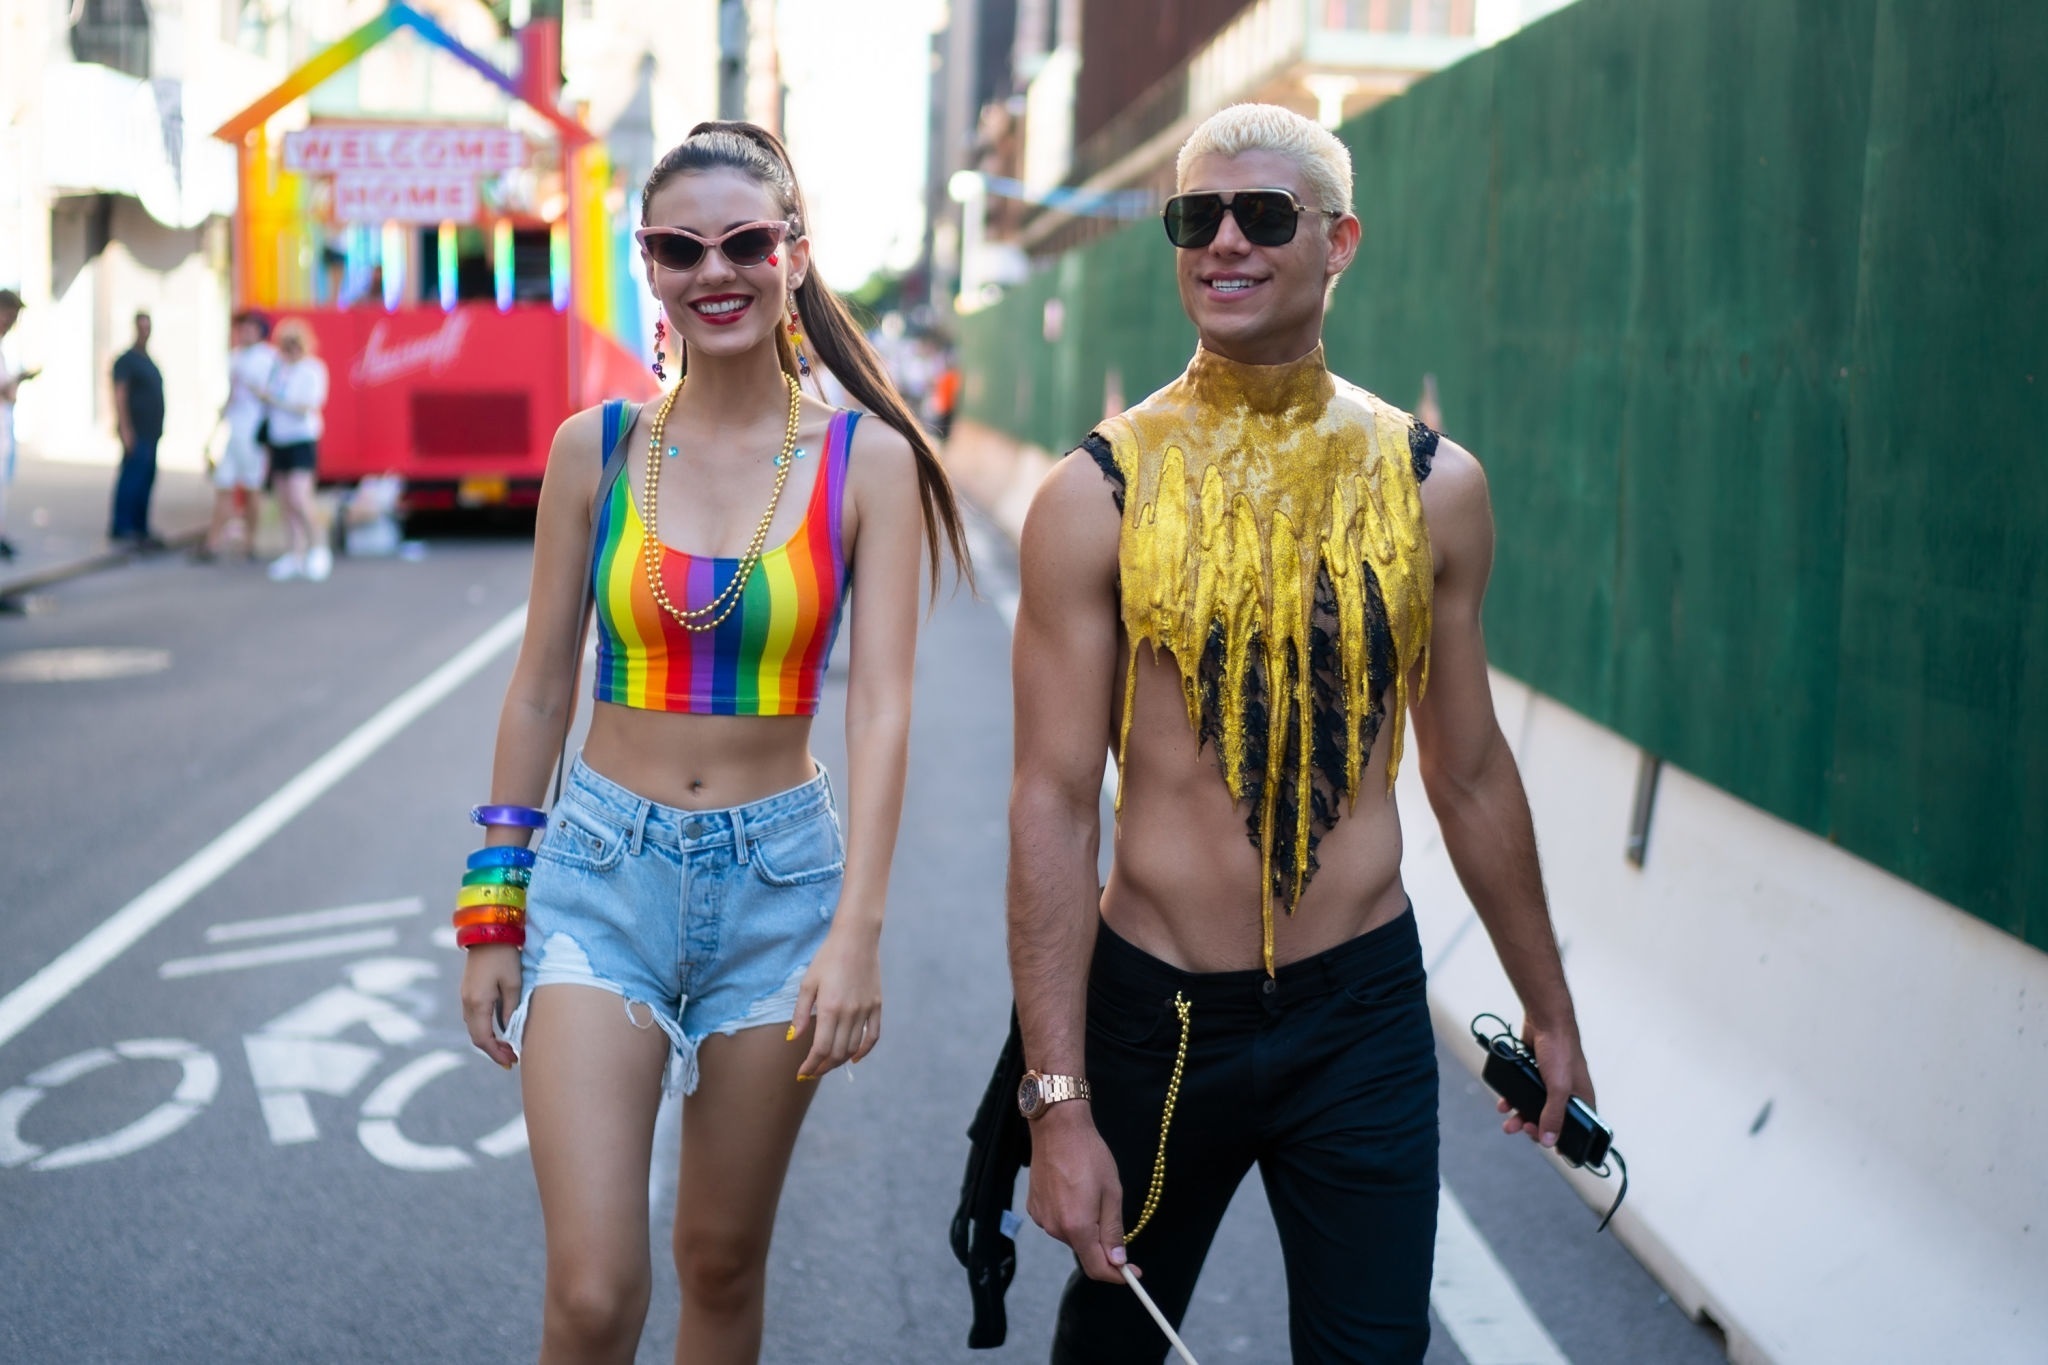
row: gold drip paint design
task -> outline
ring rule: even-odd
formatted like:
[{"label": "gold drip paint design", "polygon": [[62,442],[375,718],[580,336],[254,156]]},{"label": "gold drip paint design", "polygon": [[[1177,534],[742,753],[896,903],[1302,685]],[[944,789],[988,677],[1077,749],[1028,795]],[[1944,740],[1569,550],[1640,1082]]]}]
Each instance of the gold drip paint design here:
[{"label": "gold drip paint design", "polygon": [[[1321,346],[1300,360],[1279,366],[1248,366],[1200,349],[1181,378],[1097,430],[1109,442],[1127,487],[1118,561],[1124,622],[1131,649],[1119,739],[1119,773],[1124,770],[1140,644],[1171,655],[1179,672],[1190,725],[1201,732],[1202,658],[1213,631],[1221,633],[1224,672],[1218,679],[1221,772],[1234,801],[1248,800],[1245,682],[1255,662],[1263,666],[1268,692],[1263,780],[1261,910],[1264,965],[1273,972],[1273,870],[1278,854],[1288,858],[1291,914],[1307,879],[1312,766],[1310,631],[1318,575],[1326,571],[1336,596],[1338,681],[1346,707],[1346,809],[1355,803],[1366,761],[1360,726],[1376,698],[1392,687],[1389,789],[1399,769],[1412,673],[1426,687],[1434,568],[1408,445],[1409,415],[1329,373]],[[1377,578],[1397,659],[1394,677],[1371,677],[1366,565]],[[1290,749],[1296,758],[1297,818],[1292,849],[1272,848],[1279,784]]]}]

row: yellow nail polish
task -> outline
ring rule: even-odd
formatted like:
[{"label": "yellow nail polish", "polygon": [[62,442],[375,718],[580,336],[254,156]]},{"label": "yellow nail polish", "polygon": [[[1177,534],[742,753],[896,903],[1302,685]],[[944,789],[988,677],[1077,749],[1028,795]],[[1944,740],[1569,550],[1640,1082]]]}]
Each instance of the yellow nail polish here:
[{"label": "yellow nail polish", "polygon": [[814,1080],[812,1076],[800,1073],[797,1077],[798,1082],[810,1082]]},{"label": "yellow nail polish", "polygon": [[795,1025],[791,1024],[787,1029],[785,1041],[794,1041],[797,1037],[798,1031]]}]

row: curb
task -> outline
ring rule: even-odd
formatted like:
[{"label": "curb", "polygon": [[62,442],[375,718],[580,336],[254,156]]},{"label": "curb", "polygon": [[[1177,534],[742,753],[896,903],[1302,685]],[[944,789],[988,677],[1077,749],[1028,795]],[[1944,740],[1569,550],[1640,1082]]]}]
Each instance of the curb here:
[{"label": "curb", "polygon": [[133,547],[112,548],[97,553],[31,570],[12,577],[0,577],[0,602],[40,589],[105,569],[114,568],[130,562],[189,549],[204,539],[205,529],[199,528],[166,537],[163,550],[147,554]]}]

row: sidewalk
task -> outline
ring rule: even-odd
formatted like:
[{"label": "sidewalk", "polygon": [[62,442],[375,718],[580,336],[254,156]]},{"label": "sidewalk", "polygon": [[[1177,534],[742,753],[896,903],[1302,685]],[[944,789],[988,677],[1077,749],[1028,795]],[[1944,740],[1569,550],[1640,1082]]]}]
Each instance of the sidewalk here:
[{"label": "sidewalk", "polygon": [[[18,462],[15,481],[7,496],[5,533],[17,551],[14,560],[0,560],[0,599],[134,557],[135,550],[110,544],[106,537],[115,472],[111,465],[53,462],[23,455]],[[160,469],[151,503],[151,527],[174,549],[184,549],[204,533],[210,514],[213,491],[202,473],[188,470]]]}]

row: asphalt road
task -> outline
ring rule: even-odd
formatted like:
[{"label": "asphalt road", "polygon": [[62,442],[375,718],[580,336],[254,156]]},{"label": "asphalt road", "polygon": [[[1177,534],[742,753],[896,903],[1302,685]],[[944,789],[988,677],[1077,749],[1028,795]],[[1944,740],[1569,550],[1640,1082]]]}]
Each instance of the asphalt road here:
[{"label": "asphalt road", "polygon": [[[532,1359],[538,1340],[541,1220],[519,1129],[517,1083],[472,1053],[459,1021],[444,904],[473,836],[463,814],[486,788],[493,726],[513,655],[504,649],[263,838],[223,850],[218,837],[273,799],[363,724],[494,627],[524,600],[529,546],[519,539],[441,539],[423,561],[344,562],[326,585],[271,585],[257,568],[149,560],[49,589],[0,628],[0,1005],[117,912],[211,847],[196,893],[0,1045],[0,1353],[7,1362],[457,1362]],[[963,1362],[969,1300],[946,1243],[970,1118],[1006,1024],[1000,901],[1009,738],[1002,554],[994,552],[988,601],[947,601],[922,646],[911,778],[884,949],[890,1035],[852,1080],[829,1078],[802,1139],[776,1231],[765,1360],[773,1362]],[[1708,1363],[1722,1358],[1526,1143],[1500,1138],[1490,1101],[1446,1053],[1441,1100],[1445,1181],[1567,1361]],[[1203,1361],[1285,1361],[1285,1291],[1277,1244],[1253,1180],[1221,1233],[1183,1335]],[[983,1361],[1042,1360],[1067,1254],[1027,1229],[1010,1298],[1011,1344]],[[655,1226],[656,1290],[640,1360],[672,1358],[677,1295],[663,1275],[666,1217]],[[1509,1365],[1470,1327],[1436,1334],[1430,1365]],[[838,670],[816,733],[821,759],[842,765]]]}]

